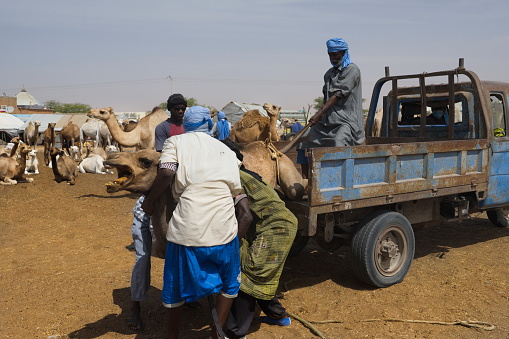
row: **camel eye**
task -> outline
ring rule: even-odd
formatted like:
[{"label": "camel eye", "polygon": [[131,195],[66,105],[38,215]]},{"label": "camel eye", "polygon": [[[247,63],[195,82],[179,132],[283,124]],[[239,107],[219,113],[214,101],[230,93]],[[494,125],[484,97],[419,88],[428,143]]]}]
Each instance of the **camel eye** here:
[{"label": "camel eye", "polygon": [[153,162],[153,161],[147,158],[140,158],[139,161],[142,167],[145,168],[150,168],[152,166]]}]

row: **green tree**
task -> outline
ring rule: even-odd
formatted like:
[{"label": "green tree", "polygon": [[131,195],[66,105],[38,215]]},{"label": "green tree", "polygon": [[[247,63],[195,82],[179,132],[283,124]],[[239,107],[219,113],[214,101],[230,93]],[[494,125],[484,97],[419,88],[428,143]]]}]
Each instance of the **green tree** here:
[{"label": "green tree", "polygon": [[58,101],[54,100],[50,100],[46,102],[45,101],[45,106],[50,109],[56,112],[65,113],[85,113],[89,112],[92,108],[90,105],[79,103],[62,103]]},{"label": "green tree", "polygon": [[321,96],[314,99],[314,104],[313,108],[317,110],[319,110],[324,104],[324,98],[325,97]]}]

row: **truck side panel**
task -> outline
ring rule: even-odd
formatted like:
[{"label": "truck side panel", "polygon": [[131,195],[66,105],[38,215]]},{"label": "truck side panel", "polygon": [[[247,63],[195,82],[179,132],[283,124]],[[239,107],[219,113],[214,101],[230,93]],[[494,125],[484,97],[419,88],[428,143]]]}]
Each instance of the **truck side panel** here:
[{"label": "truck side panel", "polygon": [[488,150],[486,140],[457,140],[453,141],[427,142],[404,144],[387,144],[332,148],[318,148],[310,150],[312,160],[311,165],[312,184],[310,198],[310,206],[318,206],[337,202],[376,198],[429,190],[438,191],[442,189],[460,186],[476,187],[480,184],[487,183],[487,172]]}]

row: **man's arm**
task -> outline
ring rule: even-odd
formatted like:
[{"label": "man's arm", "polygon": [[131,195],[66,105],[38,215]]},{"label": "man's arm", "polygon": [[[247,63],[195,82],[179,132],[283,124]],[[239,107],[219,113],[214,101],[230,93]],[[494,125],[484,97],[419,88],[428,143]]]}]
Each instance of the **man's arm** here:
[{"label": "man's arm", "polygon": [[156,126],[155,133],[155,145],[156,151],[161,152],[165,141],[168,137],[169,131],[165,128],[167,123],[165,120],[158,125]]},{"label": "man's arm", "polygon": [[326,112],[333,107],[339,97],[336,95],[332,95],[322,107],[314,116],[310,118],[309,123],[311,123],[311,125],[313,125],[319,122],[323,117],[325,113]]},{"label": "man's arm", "polygon": [[175,171],[166,168],[162,168],[158,170],[157,175],[142,205],[142,209],[144,210],[146,214],[151,215],[153,214],[154,205],[157,200],[170,185],[173,181],[175,176]]},{"label": "man's arm", "polygon": [[235,212],[238,224],[238,236],[239,240],[243,239],[245,236],[253,220],[253,216],[249,207],[249,202],[247,198],[243,198],[235,204]]}]

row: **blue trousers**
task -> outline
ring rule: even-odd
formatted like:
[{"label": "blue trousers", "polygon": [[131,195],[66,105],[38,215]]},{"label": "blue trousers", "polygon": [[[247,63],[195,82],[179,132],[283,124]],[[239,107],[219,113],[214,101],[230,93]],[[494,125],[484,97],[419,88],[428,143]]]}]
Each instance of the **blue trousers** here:
[{"label": "blue trousers", "polygon": [[133,210],[134,217],[131,231],[134,243],[136,256],[136,260],[132,270],[131,285],[131,296],[133,301],[141,301],[147,298],[147,292],[150,286],[151,281],[150,277],[151,263],[152,239],[150,228],[150,216],[145,214],[141,208],[141,203],[138,201]]}]

